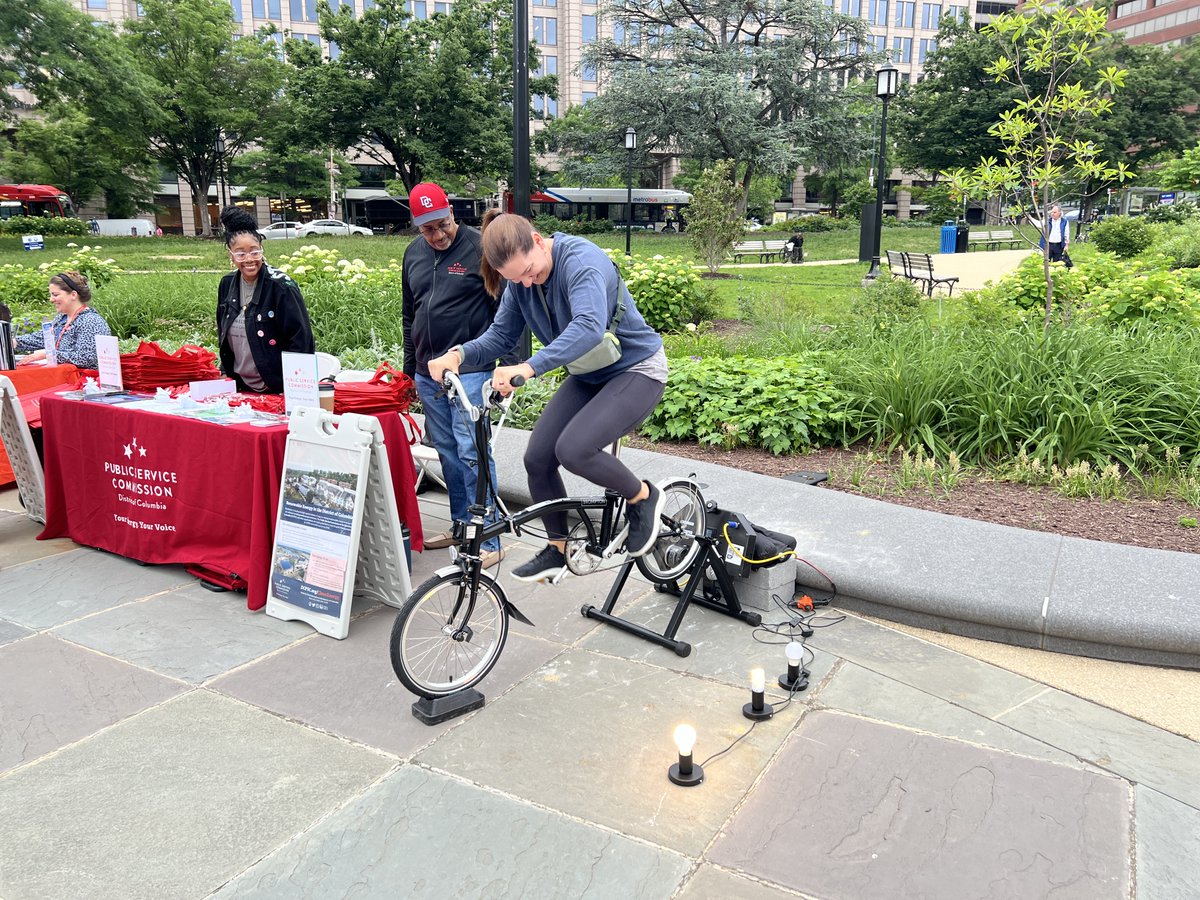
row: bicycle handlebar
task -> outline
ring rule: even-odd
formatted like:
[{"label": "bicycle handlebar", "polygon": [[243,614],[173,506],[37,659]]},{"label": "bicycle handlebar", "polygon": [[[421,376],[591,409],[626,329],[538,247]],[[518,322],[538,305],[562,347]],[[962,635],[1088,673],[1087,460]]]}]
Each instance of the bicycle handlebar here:
[{"label": "bicycle handlebar", "polygon": [[[511,403],[512,395],[503,398],[498,392],[493,390],[490,381],[483,385],[481,398],[483,406],[477,406],[471,403],[468,394],[457,373],[448,369],[443,372],[442,385],[448,397],[452,399],[458,395],[473,421],[477,420],[485,410],[494,407],[499,407],[506,410]],[[513,387],[520,387],[526,383],[526,379],[520,375],[514,375],[510,382]]]}]

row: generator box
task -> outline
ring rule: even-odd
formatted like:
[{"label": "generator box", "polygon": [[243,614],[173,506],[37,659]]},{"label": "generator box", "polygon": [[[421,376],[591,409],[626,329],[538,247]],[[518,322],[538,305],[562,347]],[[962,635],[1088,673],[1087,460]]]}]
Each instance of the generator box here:
[{"label": "generator box", "polygon": [[757,535],[753,525],[745,517],[738,513],[721,509],[710,503],[706,513],[706,535],[714,539],[714,549],[724,560],[727,571],[734,576],[747,577],[754,567],[747,560],[757,559],[756,552]]}]

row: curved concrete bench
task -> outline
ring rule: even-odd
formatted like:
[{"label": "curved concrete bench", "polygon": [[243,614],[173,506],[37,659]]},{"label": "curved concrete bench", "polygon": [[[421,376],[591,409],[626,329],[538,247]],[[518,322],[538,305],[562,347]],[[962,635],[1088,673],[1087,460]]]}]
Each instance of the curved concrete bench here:
[{"label": "curved concrete bench", "polygon": [[[827,573],[838,583],[838,605],[890,620],[933,630],[1071,654],[1158,665],[1200,668],[1200,554],[1160,551],[1054,535],[944,515],[665,454],[625,449],[621,457],[639,475],[653,480],[694,473],[706,497],[769,528],[798,537],[798,555]],[[502,497],[516,504],[530,503],[522,460],[528,433],[506,428],[498,435],[494,452]],[[799,583],[818,591],[826,587],[819,575],[800,565]],[[593,495],[595,487],[567,474],[567,491]]]}]

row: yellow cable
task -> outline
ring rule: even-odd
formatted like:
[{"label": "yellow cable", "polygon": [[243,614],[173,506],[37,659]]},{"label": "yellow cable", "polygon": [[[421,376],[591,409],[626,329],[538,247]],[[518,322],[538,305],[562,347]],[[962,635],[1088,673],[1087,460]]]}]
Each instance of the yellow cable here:
[{"label": "yellow cable", "polygon": [[740,552],[732,541],[729,534],[729,524],[727,521],[723,526],[723,533],[729,547],[740,560],[752,565],[759,565],[776,561],[781,560],[790,555],[794,555],[795,550],[786,550],[781,553],[769,558],[758,560],[749,559]]}]

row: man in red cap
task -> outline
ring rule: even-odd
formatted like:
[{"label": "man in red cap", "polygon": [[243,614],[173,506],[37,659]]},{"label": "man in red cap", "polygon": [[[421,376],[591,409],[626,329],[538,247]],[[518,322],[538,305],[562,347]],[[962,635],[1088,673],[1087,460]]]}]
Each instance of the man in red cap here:
[{"label": "man in red cap", "polygon": [[[424,409],[426,428],[441,463],[453,520],[467,521],[469,505],[475,501],[477,462],[471,422],[462,409],[442,395],[442,387],[429,377],[427,361],[483,334],[492,323],[497,305],[486,290],[480,273],[480,232],[456,222],[445,192],[435,183],[421,183],[409,193],[409,206],[421,239],[413,241],[404,253],[402,283],[403,296],[404,372],[413,378]],[[478,368],[460,371],[460,377],[473,402],[477,402],[496,364],[492,360]],[[495,566],[505,555],[497,537],[482,545],[483,568]],[[425,539],[425,547],[437,549],[453,545],[450,531]],[[495,466],[489,449],[487,463],[496,484]]]}]

